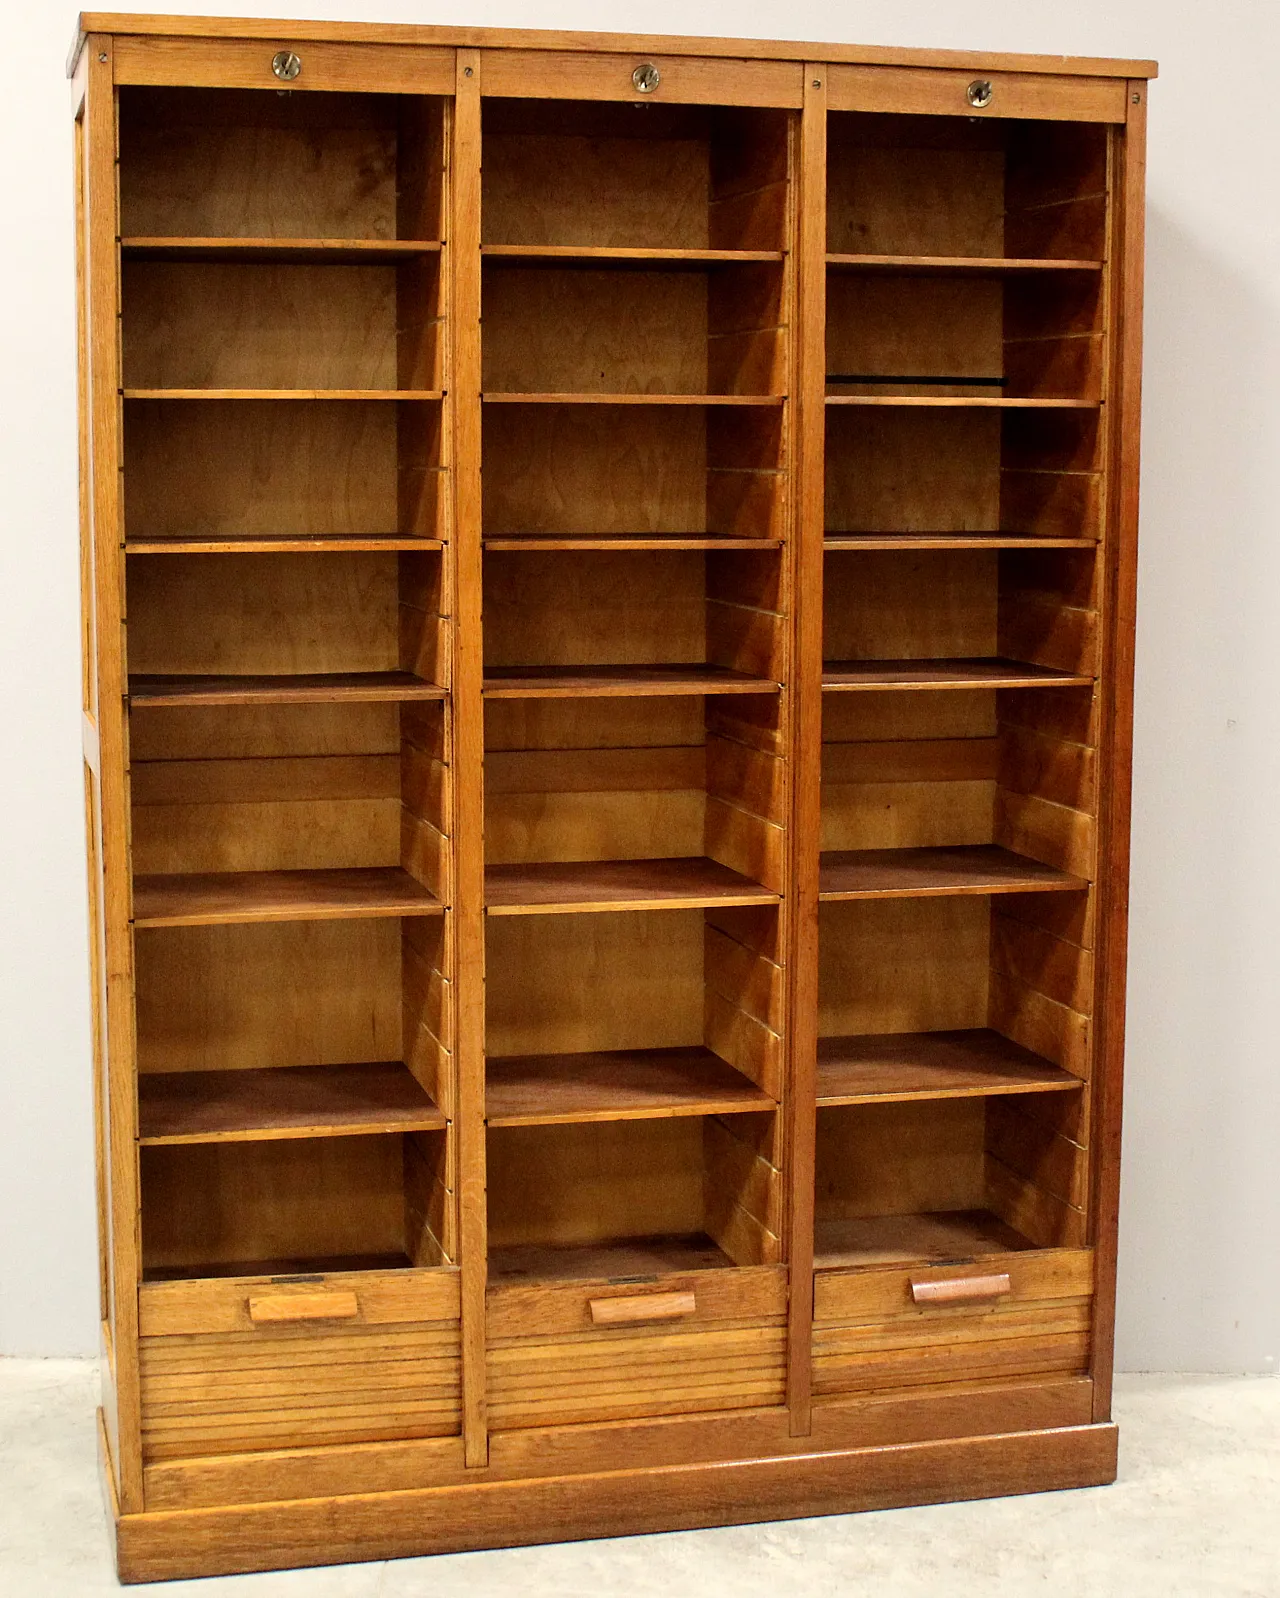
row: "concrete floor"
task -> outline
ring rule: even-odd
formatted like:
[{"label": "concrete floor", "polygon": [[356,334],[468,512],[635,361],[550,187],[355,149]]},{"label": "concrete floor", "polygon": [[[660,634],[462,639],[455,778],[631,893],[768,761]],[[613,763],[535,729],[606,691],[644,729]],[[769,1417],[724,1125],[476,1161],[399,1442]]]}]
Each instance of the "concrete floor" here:
[{"label": "concrete floor", "polygon": [[[828,1598],[1165,1598],[1280,1598],[1280,1378],[1127,1377],[1118,1382],[1116,1410],[1121,1426],[1121,1480],[1111,1488],[747,1527],[161,1585],[146,1590],[182,1598],[548,1598],[693,1598],[777,1598],[813,1594]],[[84,1363],[0,1360],[0,1593],[5,1598],[87,1598],[117,1592],[97,1487],[92,1419],[96,1393],[95,1373]]]}]

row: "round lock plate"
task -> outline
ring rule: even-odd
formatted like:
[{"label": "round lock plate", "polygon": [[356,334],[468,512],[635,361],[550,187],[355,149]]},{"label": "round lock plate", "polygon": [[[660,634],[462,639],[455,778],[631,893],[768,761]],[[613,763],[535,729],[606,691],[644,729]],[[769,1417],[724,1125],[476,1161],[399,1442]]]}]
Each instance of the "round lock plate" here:
[{"label": "round lock plate", "polygon": [[302,65],[300,58],[294,52],[281,50],[273,56],[271,64],[272,70],[275,76],[282,81],[292,81],[298,77],[301,71]]},{"label": "round lock plate", "polygon": [[966,93],[967,102],[973,107],[981,109],[990,105],[993,98],[993,84],[988,80],[975,80],[969,84]]},{"label": "round lock plate", "polygon": [[632,74],[632,82],[637,91],[641,93],[651,93],[660,85],[660,71],[651,63],[645,63],[635,68]]}]

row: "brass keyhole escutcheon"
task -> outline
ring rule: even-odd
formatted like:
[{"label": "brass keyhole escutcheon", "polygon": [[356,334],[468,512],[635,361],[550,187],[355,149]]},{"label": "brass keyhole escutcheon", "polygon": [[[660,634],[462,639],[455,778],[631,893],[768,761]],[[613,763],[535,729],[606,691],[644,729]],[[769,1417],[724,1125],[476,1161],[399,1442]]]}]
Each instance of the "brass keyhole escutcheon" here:
[{"label": "brass keyhole escutcheon", "polygon": [[973,107],[980,109],[985,108],[991,104],[993,97],[993,86],[990,80],[975,80],[969,84],[966,93],[967,102]]},{"label": "brass keyhole escutcheon", "polygon": [[660,71],[651,63],[645,63],[635,68],[632,74],[632,82],[638,92],[647,94],[652,92],[660,85]]},{"label": "brass keyhole escutcheon", "polygon": [[302,68],[301,60],[295,52],[282,50],[277,52],[272,59],[271,65],[274,76],[283,81],[294,81],[299,75]]}]

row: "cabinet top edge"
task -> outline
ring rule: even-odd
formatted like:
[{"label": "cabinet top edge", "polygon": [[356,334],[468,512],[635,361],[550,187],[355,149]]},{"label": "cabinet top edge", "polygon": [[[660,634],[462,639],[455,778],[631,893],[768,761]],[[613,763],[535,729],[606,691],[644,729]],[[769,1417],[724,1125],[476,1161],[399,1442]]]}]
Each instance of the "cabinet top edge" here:
[{"label": "cabinet top edge", "polygon": [[405,24],[360,23],[82,12],[67,61],[67,76],[72,77],[88,35],[115,35],[255,39],[532,50],[607,51],[628,54],[674,54],[825,63],[1008,71],[1125,79],[1153,79],[1159,70],[1155,61],[771,40]]}]

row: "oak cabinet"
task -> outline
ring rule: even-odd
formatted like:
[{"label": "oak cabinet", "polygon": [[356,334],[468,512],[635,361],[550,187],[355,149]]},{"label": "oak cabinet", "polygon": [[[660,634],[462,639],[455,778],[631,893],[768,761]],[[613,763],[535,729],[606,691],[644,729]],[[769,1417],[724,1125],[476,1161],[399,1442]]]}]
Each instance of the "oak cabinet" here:
[{"label": "oak cabinet", "polygon": [[103,1462],[126,1581],[803,1515],[1109,1481],[1115,1467],[1110,1387],[1123,1026],[1147,63],[453,29],[86,16],[73,58],[80,266],[84,715],[102,1246]]}]

